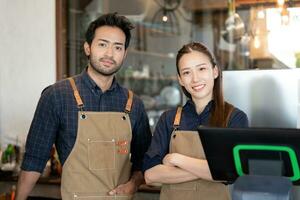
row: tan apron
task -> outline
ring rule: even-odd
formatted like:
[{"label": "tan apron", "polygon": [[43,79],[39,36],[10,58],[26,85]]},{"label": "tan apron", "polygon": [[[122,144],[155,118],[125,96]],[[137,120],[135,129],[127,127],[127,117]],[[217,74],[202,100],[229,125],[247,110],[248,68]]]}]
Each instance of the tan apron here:
[{"label": "tan apron", "polygon": [[[197,200],[201,199],[206,200],[227,200],[231,199],[227,186],[219,182],[208,181],[201,179],[196,180],[177,184],[163,184],[160,196],[160,200]],[[171,153],[179,153],[188,156],[200,159],[206,159],[202,145],[197,131],[183,131],[175,130],[179,127],[181,117],[182,107],[178,107],[174,122],[174,129],[171,136],[169,151]],[[227,111],[226,125],[229,120],[233,107]]]},{"label": "tan apron", "polygon": [[130,178],[131,173],[130,150],[130,146],[132,137],[131,126],[129,115],[132,103],[133,93],[129,91],[126,107],[124,112],[90,112],[83,111],[83,104],[73,79],[69,78],[79,110],[78,115],[78,129],[76,141],[71,152],[63,166],[61,188],[62,200],[68,200],[72,199],[81,200],[111,200],[115,199],[122,200],[128,200],[132,198],[131,196],[108,196],[108,192],[117,186],[126,183]]}]

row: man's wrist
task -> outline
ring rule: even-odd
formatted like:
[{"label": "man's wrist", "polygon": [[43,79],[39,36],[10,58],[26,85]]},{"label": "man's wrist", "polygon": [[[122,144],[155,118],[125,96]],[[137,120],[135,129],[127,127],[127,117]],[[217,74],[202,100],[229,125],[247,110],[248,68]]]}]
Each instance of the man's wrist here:
[{"label": "man's wrist", "polygon": [[144,183],[145,183],[143,175],[141,171],[134,171],[131,177],[130,182],[132,182],[134,185],[136,190],[138,190],[139,186]]}]

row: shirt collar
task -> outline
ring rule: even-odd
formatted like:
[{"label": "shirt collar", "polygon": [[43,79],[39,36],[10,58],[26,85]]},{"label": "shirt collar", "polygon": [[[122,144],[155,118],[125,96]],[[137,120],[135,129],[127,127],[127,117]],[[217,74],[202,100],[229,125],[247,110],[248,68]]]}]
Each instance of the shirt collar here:
[{"label": "shirt collar", "polygon": [[207,105],[205,107],[203,111],[199,114],[197,114],[196,107],[194,103],[190,98],[185,105],[184,107],[186,107],[186,108],[189,112],[187,113],[190,113],[194,115],[196,115],[194,114],[202,116],[208,114],[206,113],[210,113],[212,108],[213,108],[214,104],[214,100],[209,101]]},{"label": "shirt collar", "polygon": [[[93,90],[98,90],[102,92],[101,90],[88,74],[87,71],[87,67],[82,71],[81,75],[83,79],[83,80],[88,87]],[[114,76],[112,83],[112,84],[108,90],[106,91],[112,91],[119,85],[118,82],[117,82],[115,77]]]}]

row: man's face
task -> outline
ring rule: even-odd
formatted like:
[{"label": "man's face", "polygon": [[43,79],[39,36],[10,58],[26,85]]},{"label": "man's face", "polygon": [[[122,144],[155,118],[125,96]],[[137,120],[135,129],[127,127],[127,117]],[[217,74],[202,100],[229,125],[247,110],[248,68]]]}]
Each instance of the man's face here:
[{"label": "man's face", "polygon": [[126,55],[125,44],[126,37],[123,31],[116,27],[107,26],[103,26],[96,29],[94,38],[91,44],[85,43],[84,48],[86,55],[90,57],[89,62],[90,66],[97,72],[102,75],[106,76],[110,76],[116,73],[120,68]]}]

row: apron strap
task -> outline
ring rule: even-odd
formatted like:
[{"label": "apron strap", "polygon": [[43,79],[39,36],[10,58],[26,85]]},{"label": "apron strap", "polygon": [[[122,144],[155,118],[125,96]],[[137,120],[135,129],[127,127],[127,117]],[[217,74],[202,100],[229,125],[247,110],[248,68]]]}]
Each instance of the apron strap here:
[{"label": "apron strap", "polygon": [[[226,102],[225,105],[225,120],[223,126],[224,127],[228,127],[230,118],[232,113],[234,109],[234,106]],[[175,130],[179,127],[181,118],[182,111],[182,107],[180,105],[177,109],[173,124],[174,130]]]},{"label": "apron strap", "polygon": [[133,92],[130,90],[128,90],[128,99],[126,104],[125,111],[126,113],[130,113],[133,101]]},{"label": "apron strap", "polygon": [[182,107],[180,106],[178,106],[177,109],[173,124],[174,129],[177,129],[179,127],[181,118],[182,111]]},{"label": "apron strap", "polygon": [[81,110],[83,107],[83,102],[79,94],[79,92],[76,86],[74,79],[71,77],[67,79],[69,80],[69,81],[73,90],[73,92],[75,99],[77,103],[77,105]]}]

